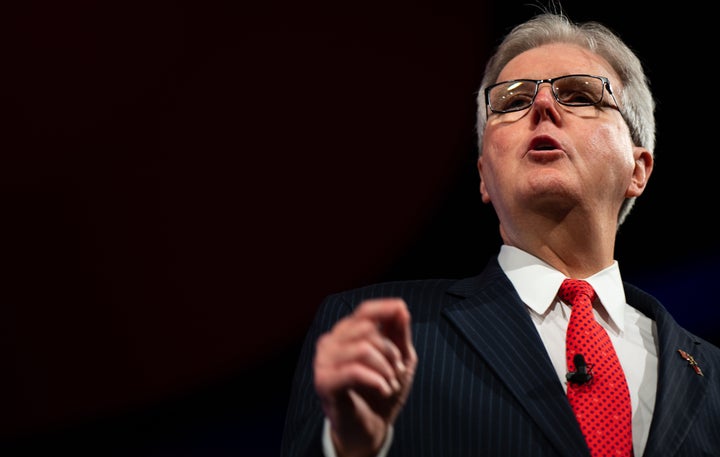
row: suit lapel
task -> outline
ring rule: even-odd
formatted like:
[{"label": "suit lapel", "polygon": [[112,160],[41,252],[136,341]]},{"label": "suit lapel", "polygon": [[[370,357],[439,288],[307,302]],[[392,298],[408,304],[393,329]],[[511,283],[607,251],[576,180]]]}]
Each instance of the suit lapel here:
[{"label": "suit lapel", "polygon": [[679,349],[691,354],[702,367],[702,344],[682,329],[656,299],[634,287],[625,284],[627,300],[656,322],[658,338],[658,388],[651,427],[644,456],[672,456],[676,454],[687,435],[706,394],[707,378],[696,373],[690,364],[678,353]]},{"label": "suit lapel", "polygon": [[524,407],[529,415],[543,431],[561,456],[575,457],[588,455],[588,451],[583,437],[571,408],[542,342],[525,306],[504,274],[495,261],[480,276],[460,282],[450,292],[466,298],[443,310],[445,315],[491,367],[496,367],[496,374]]}]

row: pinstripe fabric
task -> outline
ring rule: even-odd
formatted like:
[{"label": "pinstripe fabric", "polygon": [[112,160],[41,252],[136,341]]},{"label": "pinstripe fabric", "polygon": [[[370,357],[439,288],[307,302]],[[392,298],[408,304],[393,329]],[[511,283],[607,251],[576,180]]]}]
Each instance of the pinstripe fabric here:
[{"label": "pinstripe fabric", "polygon": [[[656,321],[659,338],[659,358],[658,391],[650,434],[644,456],[698,457],[703,456],[720,456],[720,349],[679,327],[675,320],[659,304],[655,298],[626,283],[625,289],[628,302]],[[702,369],[704,376],[699,376],[678,353],[679,348],[693,355]]]},{"label": "pinstripe fabric", "polygon": [[[410,397],[395,425],[395,436],[389,456],[428,457],[468,456],[577,457],[590,455],[560,383],[526,309],[494,258],[480,276],[461,280],[423,280],[378,284],[330,296],[323,302],[311,327],[299,359],[288,409],[281,452],[282,456],[322,456],[320,440],[323,417],[312,383],[312,360],[316,338],[366,298],[397,295],[405,299],[412,314],[413,336],[419,362]],[[657,321],[660,363],[658,398],[645,457],[720,456],[720,350],[681,329],[654,298],[626,283],[627,301]],[[698,376],[676,352],[680,348],[692,354],[701,366],[705,376]]]}]

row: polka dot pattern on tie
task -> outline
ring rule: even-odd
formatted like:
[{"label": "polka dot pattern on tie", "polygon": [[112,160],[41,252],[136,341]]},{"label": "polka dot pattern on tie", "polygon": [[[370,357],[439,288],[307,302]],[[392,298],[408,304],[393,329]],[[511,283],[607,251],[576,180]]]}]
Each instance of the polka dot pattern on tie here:
[{"label": "polka dot pattern on tie", "polygon": [[577,371],[573,360],[576,354],[582,354],[592,374],[592,378],[584,383],[569,382],[567,388],[568,399],[574,411],[593,457],[628,457],[633,455],[631,422],[632,414],[629,392],[625,376],[610,339],[603,327],[596,321],[593,314],[592,305],[597,296],[591,285],[584,280],[566,279],[561,286],[557,297],[571,305],[571,313],[566,335],[566,359],[569,372]]}]

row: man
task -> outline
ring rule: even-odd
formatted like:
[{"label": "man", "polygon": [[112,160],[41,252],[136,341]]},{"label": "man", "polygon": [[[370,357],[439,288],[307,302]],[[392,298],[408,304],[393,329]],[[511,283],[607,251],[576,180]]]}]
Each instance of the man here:
[{"label": "man", "polygon": [[[475,278],[405,281],[372,285],[327,297],[317,315],[302,352],[292,393],[282,447],[282,455],[373,456],[600,456],[720,456],[720,349],[681,328],[654,297],[623,281],[614,253],[617,230],[648,183],[654,164],[654,103],[640,61],[624,43],[608,29],[597,23],[575,24],[562,14],[543,13],[511,31],[487,64],[478,100],[479,173],[482,201],[494,205],[504,246]],[[565,286],[568,278],[577,279],[570,289],[588,288],[586,322],[603,342],[591,341],[585,328],[574,325],[581,307]],[[598,385],[613,397],[608,400],[598,395]]]}]

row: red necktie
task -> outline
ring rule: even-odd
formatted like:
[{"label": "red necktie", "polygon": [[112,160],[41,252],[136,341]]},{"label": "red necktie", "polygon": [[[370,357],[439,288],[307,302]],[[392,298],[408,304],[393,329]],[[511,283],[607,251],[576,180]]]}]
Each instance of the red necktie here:
[{"label": "red necktie", "polygon": [[618,456],[628,457],[633,455],[631,422],[632,414],[629,391],[623,371],[608,335],[595,319],[592,310],[592,303],[597,297],[591,285],[583,280],[566,279],[562,284],[558,296],[573,307],[571,313],[566,335],[566,356],[568,369],[571,373],[576,371],[575,354],[582,354],[592,376],[589,380],[569,381],[567,388],[567,395],[593,457]]}]

